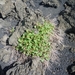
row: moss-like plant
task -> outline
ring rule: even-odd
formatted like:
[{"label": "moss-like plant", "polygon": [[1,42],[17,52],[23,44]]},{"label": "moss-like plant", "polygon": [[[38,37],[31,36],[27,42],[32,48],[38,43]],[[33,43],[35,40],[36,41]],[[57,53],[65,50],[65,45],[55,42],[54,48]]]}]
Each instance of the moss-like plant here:
[{"label": "moss-like plant", "polygon": [[48,60],[49,58],[50,48],[50,44],[49,37],[50,39],[50,34],[52,34],[54,28],[55,27],[48,22],[46,21],[45,20],[42,26],[40,23],[36,23],[38,24],[34,26],[34,29],[38,30],[35,32],[34,30],[32,31],[26,30],[26,31],[18,40],[18,44],[16,48],[18,50],[21,52],[25,53],[25,55],[35,57],[35,56],[40,57],[42,61],[44,60]]}]

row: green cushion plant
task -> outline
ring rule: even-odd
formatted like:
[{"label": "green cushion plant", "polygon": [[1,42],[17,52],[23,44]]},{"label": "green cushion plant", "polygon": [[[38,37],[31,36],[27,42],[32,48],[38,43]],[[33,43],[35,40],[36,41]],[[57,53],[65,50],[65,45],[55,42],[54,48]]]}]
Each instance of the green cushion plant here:
[{"label": "green cushion plant", "polygon": [[[45,22],[41,25],[40,23],[36,23],[38,24],[34,26],[34,30],[30,31],[28,30],[27,29],[25,33],[24,31],[24,33],[18,40],[18,44],[16,48],[18,50],[28,56],[29,56],[36,57],[34,56],[40,57],[41,62],[42,61],[47,60],[49,59],[50,47],[51,47],[50,44],[49,37],[50,39],[50,34],[52,34],[54,27],[54,26],[49,23],[50,22],[44,21]],[[35,31],[36,28],[36,33]]]}]

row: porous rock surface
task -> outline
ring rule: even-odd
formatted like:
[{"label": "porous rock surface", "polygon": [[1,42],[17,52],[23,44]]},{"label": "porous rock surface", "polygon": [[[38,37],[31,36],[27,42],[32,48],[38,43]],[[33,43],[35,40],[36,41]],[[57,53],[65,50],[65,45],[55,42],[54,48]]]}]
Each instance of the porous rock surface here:
[{"label": "porous rock surface", "polygon": [[[38,22],[43,23],[43,17],[39,10],[35,10],[31,9],[28,7],[27,6],[25,2],[27,1],[23,0],[10,0],[12,1],[6,0],[0,0],[0,28],[5,30],[5,32],[2,32],[3,34],[1,38],[0,37],[0,41],[4,46],[5,44],[4,48],[1,48],[0,51],[0,75],[14,75],[12,74],[17,75],[39,75],[37,74],[42,75],[46,74],[44,72],[42,63],[38,60],[40,59],[33,59],[29,60],[29,58],[26,62],[27,57],[26,59],[26,56],[21,54],[16,51],[15,52],[15,48],[8,45],[12,45],[15,46],[17,45],[17,41],[20,36],[24,33],[26,29],[30,29],[31,30],[33,29],[35,24]],[[10,31],[11,31],[14,26],[14,32],[11,33]],[[14,23],[15,22],[17,23]]]},{"label": "porous rock surface", "polygon": [[47,7],[50,7],[57,8],[59,5],[60,0],[42,0],[41,4]]},{"label": "porous rock surface", "polygon": [[[75,58],[74,54],[75,56],[75,9],[74,11],[75,5],[75,1],[73,0],[68,0],[64,6],[65,6],[65,10],[61,12],[59,18],[58,17],[59,23],[59,28],[61,29],[66,33],[65,36],[66,39],[64,39],[64,43],[67,48],[69,48],[69,50]],[[69,75],[75,75],[75,60],[73,57],[71,64],[70,62],[70,66],[68,66],[67,70]]]},{"label": "porous rock surface", "polygon": [[[0,51],[0,75],[69,75],[74,75],[75,71],[75,65],[73,62],[75,61],[75,9],[74,11],[75,5],[75,1],[73,0],[69,0],[64,4],[65,10],[62,11],[59,15],[58,19],[59,23],[56,31],[54,39],[50,40],[53,41],[53,50],[52,50],[50,59],[49,64],[46,61],[45,63],[47,67],[48,68],[44,68],[44,66],[39,60],[39,58],[35,59],[28,58],[24,55],[17,52],[19,51],[15,51],[14,45],[15,47],[17,44],[17,40],[25,31],[27,29],[33,30],[34,29],[34,25],[38,22],[43,23],[43,16],[40,10],[34,10],[34,9],[27,6],[27,1],[29,0],[0,0],[0,34],[0,41],[4,46],[5,44],[4,48],[1,48]],[[61,0],[40,0],[40,3],[36,0],[39,4],[39,5],[43,5],[46,8],[52,7],[54,9],[58,8],[60,3],[61,3]],[[35,2],[34,0],[30,0],[29,3],[34,7],[36,7],[34,2]],[[13,26],[14,28],[14,30],[11,34],[10,30]],[[72,64],[73,63],[73,65],[69,67],[68,66]],[[12,48],[11,46],[12,44]]]},{"label": "porous rock surface", "polygon": [[1,6],[0,10],[2,11],[0,11],[3,17],[6,17],[12,10],[13,8],[14,10],[14,6],[12,2],[8,0],[4,0],[0,2],[2,6]]},{"label": "porous rock surface", "polygon": [[34,60],[21,64],[18,64],[14,67],[8,70],[6,74],[7,75],[44,75],[44,70],[42,70],[43,67],[41,61],[40,63],[38,59]]}]

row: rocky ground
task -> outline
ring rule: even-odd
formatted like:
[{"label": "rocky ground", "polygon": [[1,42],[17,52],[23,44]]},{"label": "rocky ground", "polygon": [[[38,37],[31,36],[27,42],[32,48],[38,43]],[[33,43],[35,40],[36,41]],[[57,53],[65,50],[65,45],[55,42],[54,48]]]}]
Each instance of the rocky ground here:
[{"label": "rocky ground", "polygon": [[[75,75],[75,20],[75,1],[73,0],[63,0],[65,1],[59,0],[0,0],[0,75]],[[24,54],[21,54],[17,51],[15,50],[14,46],[18,45],[17,44],[17,40],[23,33],[26,29],[34,30],[33,29],[35,28],[33,28],[37,21],[41,23],[43,23],[43,18],[44,18],[51,21],[50,22],[55,26],[55,29],[54,34],[51,40],[52,42],[52,48],[49,62],[45,62],[45,65],[40,62],[39,59],[39,58],[35,59],[29,58],[31,57],[27,58]]]}]

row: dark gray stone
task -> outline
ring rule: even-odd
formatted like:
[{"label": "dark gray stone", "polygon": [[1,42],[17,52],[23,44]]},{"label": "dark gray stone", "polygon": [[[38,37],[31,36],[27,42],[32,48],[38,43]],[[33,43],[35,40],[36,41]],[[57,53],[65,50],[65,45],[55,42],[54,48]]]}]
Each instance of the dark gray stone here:
[{"label": "dark gray stone", "polygon": [[1,66],[0,67],[0,75],[3,75],[3,72]]},{"label": "dark gray stone", "polygon": [[4,5],[2,7],[0,12],[1,12],[3,19],[5,17],[11,12],[14,7],[13,3],[10,1],[6,1]]},{"label": "dark gray stone", "polygon": [[[38,23],[37,22],[43,23],[43,18],[40,12],[40,11],[37,10],[37,11],[30,10],[28,7],[24,10],[26,11],[26,15],[28,15],[22,20],[24,21],[19,22],[19,26],[17,26],[15,31],[9,39],[9,44],[12,45],[17,46],[18,42],[17,41],[19,37],[23,34],[26,29],[30,29],[30,30],[34,29],[34,25]],[[15,35],[16,35],[16,36],[15,37]]]},{"label": "dark gray stone", "polygon": [[[15,61],[17,60],[17,53],[12,47],[6,46],[4,48],[0,49],[0,64],[2,68],[2,69],[7,66],[11,64]],[[2,62],[2,63],[1,64],[1,62]],[[4,64],[3,65],[3,63],[4,63]]]},{"label": "dark gray stone", "polygon": [[45,74],[43,68],[42,63],[37,59],[35,59],[33,60],[23,64],[19,64],[14,67],[10,69],[6,72],[6,75],[44,75]]},{"label": "dark gray stone", "polygon": [[68,66],[67,70],[69,75],[75,75],[75,62],[72,63],[72,64]]},{"label": "dark gray stone", "polygon": [[[33,30],[34,25],[38,22],[43,23],[42,15],[41,14],[39,10],[35,11],[26,6],[25,0],[13,0],[10,2],[9,0],[5,3],[1,4],[0,11],[3,17],[9,18],[11,14],[12,16],[13,14],[13,17],[18,19],[19,21],[19,23],[14,32],[10,37],[9,40],[9,44],[11,45],[15,45],[16,47],[17,43],[17,39],[23,34],[23,32],[27,29]],[[13,67],[8,69],[6,73],[6,75],[42,75],[46,74],[43,72],[45,72],[41,62],[37,59],[33,59],[32,61],[24,62],[26,63],[21,63],[20,57],[22,56],[17,57],[17,55],[15,54],[17,54],[14,50],[9,48],[10,47],[5,47],[4,49],[0,49],[0,62],[4,62],[6,64],[0,63],[0,64],[2,68],[4,68],[9,65],[10,67],[10,63],[11,65],[14,61],[18,61],[17,62],[13,64]],[[50,62],[49,63],[50,65],[48,66],[50,70],[46,71],[47,72],[46,75],[68,75],[66,71],[65,72],[67,65],[69,65],[71,63],[71,59],[74,57],[72,53],[70,51],[69,53],[69,48],[66,48],[64,49],[65,46],[63,45],[60,35],[59,37],[60,33],[58,32],[57,36],[55,35],[58,39],[54,41],[56,41],[56,46],[59,50],[54,49],[53,51],[55,51],[52,57],[51,58]],[[60,23],[59,24],[59,28],[63,30],[64,33],[65,31],[71,29],[69,30],[73,30],[74,31],[70,31],[66,32],[69,33],[68,38],[71,38],[71,40],[67,40],[72,42],[74,41],[75,34],[74,36],[75,30],[75,24],[74,20],[75,18],[74,14],[75,10],[71,8],[74,7],[74,0],[68,0],[66,4],[65,5],[66,10],[60,14],[59,19]],[[54,8],[59,6],[59,4],[60,0],[43,0],[43,2],[45,6],[48,5],[48,7],[54,7]],[[3,9],[5,11],[2,11],[3,5],[4,7],[7,3],[11,4],[11,5],[8,9],[7,8],[8,12]],[[7,22],[4,23],[5,19],[4,19],[2,23],[2,20],[0,24],[2,24],[0,27],[2,28],[3,26],[6,27],[10,25],[5,25],[4,24]],[[75,72],[75,67],[72,67],[72,71]],[[71,49],[74,53],[75,49],[75,48],[71,48]],[[34,7],[34,3],[32,2],[30,2],[33,7]],[[57,41],[61,42],[59,44],[58,46]],[[12,7],[12,5],[14,3],[15,7]],[[13,10],[15,11],[14,14],[15,13],[14,15],[12,9]],[[59,49],[60,44],[63,47],[60,47]],[[6,40],[7,39],[4,39],[4,43]],[[16,8],[15,10],[12,8]],[[64,37],[65,39],[67,38],[65,37]],[[3,72],[2,69],[1,72]],[[47,12],[49,12],[48,10]],[[62,34],[61,36],[63,36]],[[55,46],[54,44],[53,46]],[[68,43],[67,44],[68,46]]]},{"label": "dark gray stone", "polygon": [[75,48],[70,48],[70,51],[73,53],[75,53]]},{"label": "dark gray stone", "polygon": [[75,0],[69,0],[65,3],[67,3],[67,5],[72,6],[73,9],[75,6]]},{"label": "dark gray stone", "polygon": [[12,45],[17,46],[18,42],[17,41],[20,36],[21,38],[21,36],[24,32],[24,28],[20,26],[20,23],[18,27],[17,26],[15,31],[9,39],[9,44]]},{"label": "dark gray stone", "polygon": [[59,5],[60,0],[42,0],[42,4],[47,7],[52,7],[57,8]]},{"label": "dark gray stone", "polygon": [[62,15],[60,15],[58,19],[59,21],[59,26],[63,31],[67,31],[66,30],[71,28],[70,24],[65,20],[64,20]]},{"label": "dark gray stone", "polygon": [[25,12],[26,4],[21,0],[16,0],[15,4],[17,13],[20,19],[23,20],[23,19],[26,15],[26,10]]},{"label": "dark gray stone", "polygon": [[7,43],[7,40],[9,37],[6,33],[1,39],[1,43],[4,45],[8,44]]},{"label": "dark gray stone", "polygon": [[4,20],[0,18],[0,28],[7,27],[11,26],[11,23]]},{"label": "dark gray stone", "polygon": [[[60,14],[59,19],[58,17],[59,22],[59,26],[65,31],[68,31],[70,34],[70,30],[72,33],[75,33],[75,28],[74,30],[75,26],[75,11],[73,7],[72,8],[72,4],[74,5],[74,0],[70,0],[66,2],[65,7],[65,11],[62,11]],[[71,5],[70,5],[67,3],[72,3]]]},{"label": "dark gray stone", "polygon": [[34,7],[35,7],[34,1],[32,0],[30,0],[30,5]]}]

